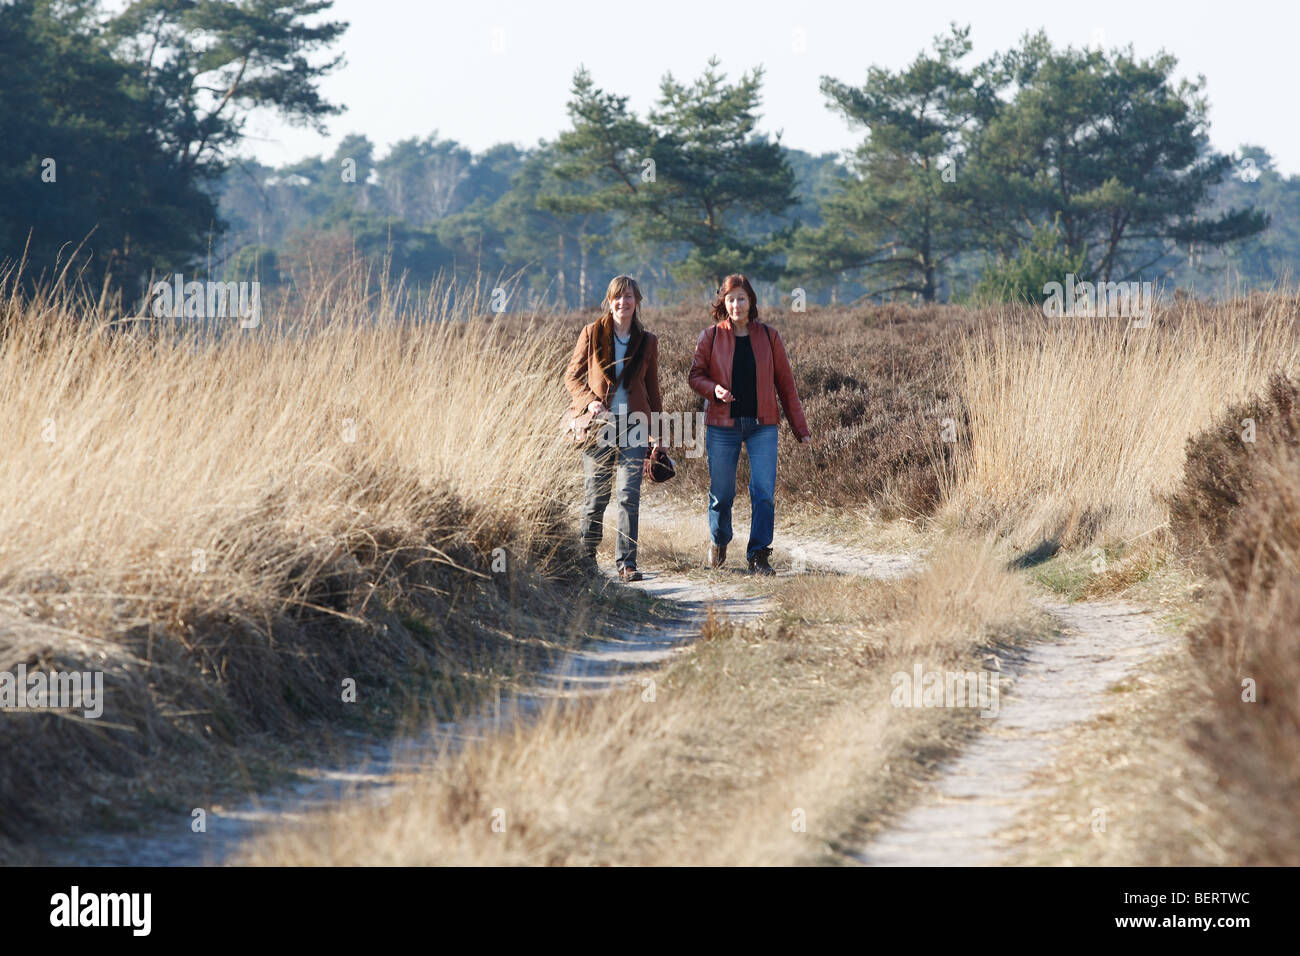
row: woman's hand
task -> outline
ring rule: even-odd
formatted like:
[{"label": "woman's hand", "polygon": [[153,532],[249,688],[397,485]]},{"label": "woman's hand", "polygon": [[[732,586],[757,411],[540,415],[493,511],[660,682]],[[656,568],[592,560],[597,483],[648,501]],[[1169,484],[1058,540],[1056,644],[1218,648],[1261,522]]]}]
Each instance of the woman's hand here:
[{"label": "woman's hand", "polygon": [[587,407],[588,413],[599,413],[607,411],[607,410],[603,403],[597,400],[591,402]]},{"label": "woman's hand", "polygon": [[811,435],[802,437],[799,441],[800,446],[806,446],[811,449],[812,441]]},{"label": "woman's hand", "polygon": [[722,402],[731,402],[735,397],[724,387],[719,383],[715,388],[714,392],[717,399]]}]

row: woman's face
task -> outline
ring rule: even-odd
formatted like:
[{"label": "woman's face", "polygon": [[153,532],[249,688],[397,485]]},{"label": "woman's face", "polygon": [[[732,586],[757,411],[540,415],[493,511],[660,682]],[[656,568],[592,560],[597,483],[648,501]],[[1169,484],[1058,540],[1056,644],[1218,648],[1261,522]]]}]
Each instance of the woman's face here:
[{"label": "woman's face", "polygon": [[747,322],[750,302],[747,294],[744,289],[739,287],[730,291],[725,295],[724,302],[727,313],[734,323],[743,324]]},{"label": "woman's face", "polygon": [[634,315],[636,306],[635,294],[630,287],[626,287],[622,292],[615,295],[610,301],[610,309],[613,316],[620,324],[630,322]]}]

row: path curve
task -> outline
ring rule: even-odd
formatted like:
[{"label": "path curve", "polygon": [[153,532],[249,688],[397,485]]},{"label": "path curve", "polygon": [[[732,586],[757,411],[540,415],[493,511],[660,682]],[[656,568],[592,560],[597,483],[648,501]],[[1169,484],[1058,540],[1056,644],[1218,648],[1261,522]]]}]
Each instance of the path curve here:
[{"label": "path curve", "polygon": [[[298,768],[302,781],[267,791],[231,806],[206,808],[206,832],[193,834],[190,814],[167,814],[141,834],[94,833],[68,840],[51,841],[40,849],[46,865],[107,866],[160,866],[221,865],[244,843],[270,828],[306,820],[313,811],[327,808],[344,799],[390,800],[395,787],[419,771],[433,754],[444,753],[529,715],[554,698],[600,694],[635,681],[689,647],[711,608],[736,623],[759,619],[770,609],[767,600],[744,591],[734,576],[693,576],[669,572],[647,572],[644,581],[631,585],[673,605],[676,613],[667,622],[588,640],[541,673],[528,690],[491,702],[469,719],[440,723],[427,734],[387,741],[349,731],[341,734],[357,742],[345,762]],[[855,554],[830,543],[801,537],[796,543],[809,551],[808,566],[885,577],[894,576],[913,559],[901,556]]]},{"label": "path curve", "polygon": [[998,655],[1003,677],[1013,680],[1001,691],[998,712],[958,756],[943,766],[927,797],[851,857],[871,866],[951,866],[994,865],[1006,862],[1013,847],[1000,834],[1043,791],[1030,783],[1035,772],[1052,764],[1067,728],[1094,717],[1103,706],[1107,689],[1182,639],[1159,631],[1148,613],[1132,605],[1114,601],[1096,601],[1068,604],[1039,599],[1038,604],[1064,625],[1063,635]]}]

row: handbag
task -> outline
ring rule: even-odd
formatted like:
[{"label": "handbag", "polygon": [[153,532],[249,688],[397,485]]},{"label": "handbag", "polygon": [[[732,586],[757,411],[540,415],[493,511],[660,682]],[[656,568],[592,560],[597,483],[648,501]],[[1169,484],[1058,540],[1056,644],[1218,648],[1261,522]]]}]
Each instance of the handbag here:
[{"label": "handbag", "polygon": [[643,463],[643,477],[655,483],[666,482],[675,476],[676,472],[675,462],[663,449],[660,445],[654,443],[649,450]]}]

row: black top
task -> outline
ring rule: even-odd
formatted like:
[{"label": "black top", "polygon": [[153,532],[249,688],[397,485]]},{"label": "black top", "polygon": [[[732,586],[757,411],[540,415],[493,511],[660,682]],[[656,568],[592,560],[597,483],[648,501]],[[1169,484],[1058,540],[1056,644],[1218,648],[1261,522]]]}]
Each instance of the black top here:
[{"label": "black top", "polygon": [[730,406],[730,414],[732,418],[745,417],[757,417],[756,365],[750,336],[735,336],[735,348],[733,358],[731,389],[734,399]]}]

